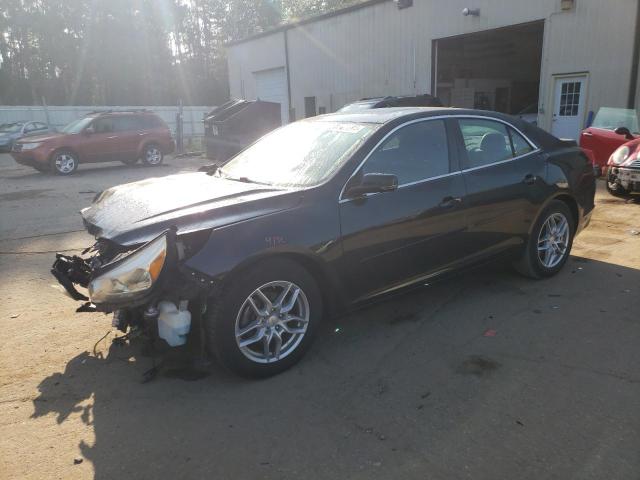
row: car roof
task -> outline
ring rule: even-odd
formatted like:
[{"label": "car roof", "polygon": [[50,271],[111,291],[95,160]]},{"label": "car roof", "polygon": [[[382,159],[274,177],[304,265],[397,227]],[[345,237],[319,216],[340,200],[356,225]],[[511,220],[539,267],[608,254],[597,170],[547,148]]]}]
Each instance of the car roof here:
[{"label": "car roof", "polygon": [[367,110],[363,112],[343,113],[337,112],[307,119],[311,121],[331,121],[361,123],[368,123],[381,125],[393,122],[397,124],[416,119],[443,116],[473,116],[489,118],[508,123],[522,132],[540,148],[554,148],[562,145],[562,141],[540,128],[513,116],[492,111],[456,108],[450,107],[393,107]]},{"label": "car roof", "polygon": [[363,123],[372,123],[383,124],[397,119],[403,117],[419,114],[423,114],[422,116],[450,115],[465,113],[486,116],[492,116],[493,112],[482,111],[478,110],[469,110],[447,107],[390,107],[386,108],[379,108],[358,112],[339,112],[313,117],[319,121],[337,121]]}]

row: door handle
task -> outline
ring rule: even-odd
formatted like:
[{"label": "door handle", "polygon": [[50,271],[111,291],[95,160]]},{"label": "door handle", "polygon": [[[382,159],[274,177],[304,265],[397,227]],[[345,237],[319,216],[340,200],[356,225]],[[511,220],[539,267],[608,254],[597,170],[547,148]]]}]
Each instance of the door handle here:
[{"label": "door handle", "polygon": [[523,179],[523,183],[527,185],[533,185],[537,181],[537,177],[536,176],[531,174],[527,174]]},{"label": "door handle", "polygon": [[452,208],[462,203],[462,198],[458,197],[446,196],[448,197],[443,198],[443,199],[439,205],[442,208]]},{"label": "door handle", "polygon": [[593,134],[587,131],[586,131],[581,134],[584,136],[592,137],[593,135]]}]

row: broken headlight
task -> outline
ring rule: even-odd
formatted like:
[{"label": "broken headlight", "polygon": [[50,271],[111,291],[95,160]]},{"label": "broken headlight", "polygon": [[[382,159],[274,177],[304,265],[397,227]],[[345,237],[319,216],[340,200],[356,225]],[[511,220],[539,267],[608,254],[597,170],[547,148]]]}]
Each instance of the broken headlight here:
[{"label": "broken headlight", "polygon": [[94,303],[120,303],[124,301],[135,300],[145,295],[156,283],[165,264],[168,246],[167,235],[162,235],[122,259],[115,262],[112,266],[108,266],[106,271],[90,281],[88,288],[90,300]]}]

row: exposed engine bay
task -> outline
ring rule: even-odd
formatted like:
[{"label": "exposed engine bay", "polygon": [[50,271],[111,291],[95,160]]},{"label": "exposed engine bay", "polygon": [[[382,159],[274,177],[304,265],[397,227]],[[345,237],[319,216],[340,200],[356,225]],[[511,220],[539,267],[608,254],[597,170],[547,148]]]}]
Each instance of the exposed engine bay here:
[{"label": "exposed engine bay", "polygon": [[[192,251],[172,228],[141,246],[129,247],[121,246],[103,238],[77,256],[57,254],[51,272],[73,300],[86,302],[76,310],[82,312],[100,311],[114,314],[112,325],[125,333],[130,327],[139,327],[157,334],[171,346],[185,345],[191,326],[192,313],[200,314],[204,302],[194,301],[209,293],[215,284],[213,280],[206,280],[180,266],[180,262]],[[80,292],[77,287],[87,290],[87,294]]]}]

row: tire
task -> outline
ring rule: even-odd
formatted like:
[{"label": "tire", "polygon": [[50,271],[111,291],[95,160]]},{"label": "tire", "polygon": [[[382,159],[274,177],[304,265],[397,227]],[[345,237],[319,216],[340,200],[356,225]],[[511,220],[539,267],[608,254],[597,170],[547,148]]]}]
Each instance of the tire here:
[{"label": "tire", "polygon": [[[569,257],[576,228],[575,221],[569,208],[563,201],[553,200],[542,212],[534,225],[521,258],[515,265],[516,269],[525,276],[536,279],[551,277],[560,271]],[[554,223],[557,228],[557,232],[552,234]],[[552,237],[546,242],[542,241],[546,237]],[[547,247],[539,252],[539,248]]]},{"label": "tire", "polygon": [[142,163],[146,166],[156,166],[160,165],[163,161],[163,153],[161,149],[157,144],[152,143],[147,145],[143,148],[141,159]]},{"label": "tire", "polygon": [[[208,345],[223,366],[235,373],[245,377],[262,378],[278,374],[288,369],[300,360],[312,343],[322,318],[322,297],[317,283],[309,272],[297,263],[286,259],[275,259],[261,262],[236,276],[210,301],[205,320]],[[276,299],[287,290],[281,303],[283,309],[277,308]],[[261,293],[274,304],[275,310],[270,310]],[[279,337],[281,347],[279,356],[276,355]],[[266,342],[269,355],[265,355]],[[265,312],[259,317],[258,311]]]},{"label": "tire", "polygon": [[75,173],[78,167],[78,157],[72,152],[68,150],[59,150],[52,154],[50,162],[50,168],[53,173],[58,175],[65,176]]}]

